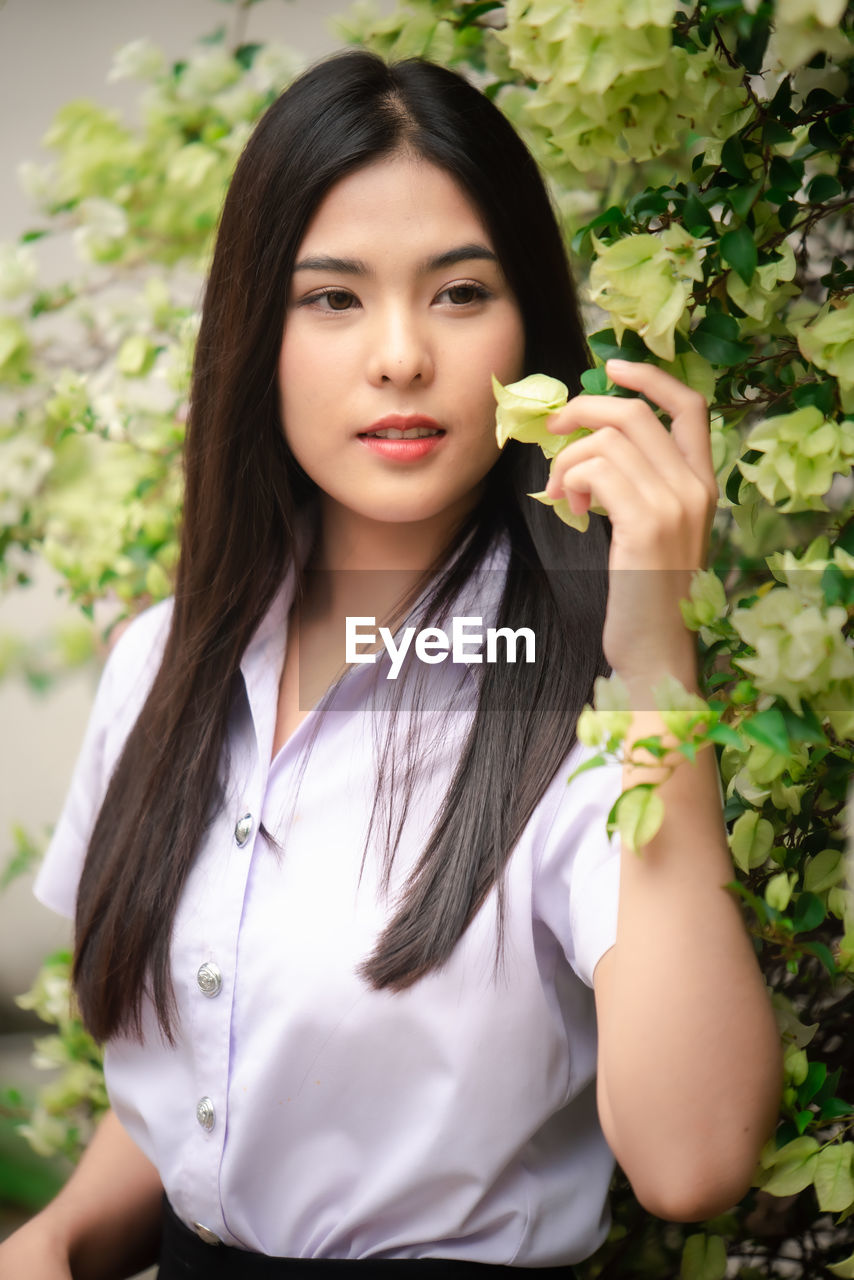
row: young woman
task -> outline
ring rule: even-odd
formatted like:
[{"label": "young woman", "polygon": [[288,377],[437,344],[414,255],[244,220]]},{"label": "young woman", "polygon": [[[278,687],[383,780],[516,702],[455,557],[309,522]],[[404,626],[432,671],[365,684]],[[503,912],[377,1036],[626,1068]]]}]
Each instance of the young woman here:
[{"label": "young woman", "polygon": [[[161,1255],[161,1276],[384,1274],[470,1276],[488,1266],[566,1275],[604,1239],[613,1151],[649,1210],[691,1220],[723,1210],[743,1194],[776,1112],[781,1073],[775,1028],[751,947],[725,883],[732,877],[712,753],[679,765],[663,787],[666,820],[641,857],[622,854],[603,828],[619,789],[648,775],[636,766],[568,775],[584,758],[574,727],[596,676],[617,670],[635,698],[634,738],[662,729],[649,690],[667,671],[696,688],[695,644],[678,611],[693,568],[704,565],[716,495],[703,399],[652,365],[609,366],[613,379],[668,411],[670,434],[643,400],[577,395],[588,357],[559,232],[534,162],[497,109],[452,72],[414,59],[392,67],[358,51],[320,63],[295,82],[261,120],[237,167],[225,206],[203,312],[191,395],[182,550],[174,599],[142,614],[121,638],[106,667],[68,800],[36,887],[43,902],[76,917],[75,987],[87,1025],[104,1042],[112,1109],[64,1192],[0,1250],[2,1275],[120,1277]],[[557,433],[593,429],[559,456],[550,486],[582,511],[595,499],[608,511],[580,535],[526,495],[545,486],[539,449],[495,442],[492,374],[506,384],[536,371],[564,379],[573,396],[549,424]],[[478,628],[532,633],[535,654],[479,644]]]}]

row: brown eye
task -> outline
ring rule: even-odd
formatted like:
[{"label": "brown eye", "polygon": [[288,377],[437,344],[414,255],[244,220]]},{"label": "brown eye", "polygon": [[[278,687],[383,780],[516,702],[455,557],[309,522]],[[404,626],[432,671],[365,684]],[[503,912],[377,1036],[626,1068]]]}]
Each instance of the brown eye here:
[{"label": "brown eye", "polygon": [[465,306],[482,300],[488,296],[486,290],[481,286],[473,282],[456,284],[448,287],[444,292],[444,296],[455,306]]},{"label": "brown eye", "polygon": [[349,309],[353,301],[353,296],[349,292],[342,290],[331,290],[322,295],[325,298],[330,309],[338,311]]}]

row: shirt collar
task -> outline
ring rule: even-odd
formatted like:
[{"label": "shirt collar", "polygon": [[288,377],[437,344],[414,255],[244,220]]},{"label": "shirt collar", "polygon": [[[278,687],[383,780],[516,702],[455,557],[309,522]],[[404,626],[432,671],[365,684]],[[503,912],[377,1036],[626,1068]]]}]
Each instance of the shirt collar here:
[{"label": "shirt collar", "polygon": [[[240,666],[258,739],[259,750],[269,758],[272,748],[278,704],[279,689],[287,642],[289,617],[296,589],[296,563],[304,566],[310,554],[315,534],[315,524],[309,515],[305,515],[297,529],[295,556],[285,571],[281,584],[245,650]],[[510,542],[505,532],[494,540],[477,569],[455,596],[443,625],[448,626],[452,617],[472,616],[482,619],[484,627],[496,625],[510,554]],[[340,708],[359,699],[384,671],[383,661],[374,664],[359,665],[349,671],[339,687],[343,701],[337,695],[333,701]],[[426,587],[397,632],[398,638],[406,626],[425,627],[433,622],[424,611],[432,583]],[[477,679],[477,667],[464,666],[461,679],[466,685]],[[457,559],[461,551],[456,551],[451,562]]]}]

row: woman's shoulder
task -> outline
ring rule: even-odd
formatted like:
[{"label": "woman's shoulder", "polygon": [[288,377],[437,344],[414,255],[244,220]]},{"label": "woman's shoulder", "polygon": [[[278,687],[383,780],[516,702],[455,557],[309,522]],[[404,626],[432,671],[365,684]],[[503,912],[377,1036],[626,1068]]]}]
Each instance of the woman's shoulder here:
[{"label": "woman's shoulder", "polygon": [[147,608],[129,620],[119,623],[113,631],[108,654],[101,678],[97,700],[112,717],[130,700],[137,701],[141,691],[147,692],[161,663],[172,617],[174,600],[170,597]]},{"label": "woman's shoulder", "polygon": [[116,669],[141,665],[145,666],[155,658],[161,659],[172,617],[175,598],[170,596],[144,609],[139,613],[117,624],[112,633],[107,664]]}]

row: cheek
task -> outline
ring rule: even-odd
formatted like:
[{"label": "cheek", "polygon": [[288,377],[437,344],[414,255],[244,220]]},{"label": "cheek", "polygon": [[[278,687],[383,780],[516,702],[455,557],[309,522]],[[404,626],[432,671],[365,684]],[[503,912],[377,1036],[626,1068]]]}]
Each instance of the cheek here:
[{"label": "cheek", "polygon": [[524,336],[520,325],[507,328],[498,334],[489,334],[473,347],[458,346],[451,357],[457,362],[459,380],[470,398],[486,405],[490,418],[495,414],[495,403],[491,379],[492,373],[505,385],[521,378],[524,367]]},{"label": "cheek", "polygon": [[287,434],[290,429],[299,430],[299,424],[307,413],[311,416],[324,402],[324,395],[331,391],[331,369],[328,357],[322,357],[317,344],[305,340],[298,330],[288,334],[287,341],[283,342],[278,361],[278,377],[279,399],[282,421]]}]

